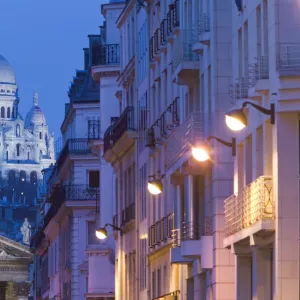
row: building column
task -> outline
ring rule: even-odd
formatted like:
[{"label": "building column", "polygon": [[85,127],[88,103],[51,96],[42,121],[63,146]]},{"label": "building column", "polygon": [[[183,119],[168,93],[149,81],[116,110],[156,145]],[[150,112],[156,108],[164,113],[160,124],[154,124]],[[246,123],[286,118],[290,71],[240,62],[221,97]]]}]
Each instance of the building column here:
[{"label": "building column", "polygon": [[252,261],[251,256],[248,256],[236,255],[236,265],[235,263],[236,271],[236,300],[252,300],[252,281],[251,277],[252,273],[251,271],[252,267]]},{"label": "building column", "polygon": [[185,190],[184,197],[185,204],[186,220],[185,219],[186,227],[186,234],[189,238],[193,238],[195,233],[194,222],[195,222],[194,215],[194,182],[193,178],[194,179],[192,175],[187,175],[184,182],[185,186]]},{"label": "building column", "polygon": [[271,299],[272,291],[272,249],[266,249],[255,247],[252,250],[252,288],[253,300],[266,300]]}]

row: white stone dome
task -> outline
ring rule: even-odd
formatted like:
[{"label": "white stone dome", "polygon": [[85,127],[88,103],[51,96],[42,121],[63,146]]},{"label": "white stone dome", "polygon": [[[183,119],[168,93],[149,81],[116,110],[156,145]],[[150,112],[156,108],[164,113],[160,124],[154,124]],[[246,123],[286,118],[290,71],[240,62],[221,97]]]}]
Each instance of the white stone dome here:
[{"label": "white stone dome", "polygon": [[25,120],[25,128],[32,128],[35,126],[47,125],[46,124],[46,120],[45,116],[42,111],[38,105],[38,96],[36,92],[34,94],[33,105],[29,112],[27,114]]},{"label": "white stone dome", "polygon": [[13,69],[6,59],[1,55],[0,56],[0,84],[7,84],[7,83],[16,85],[16,82],[15,75]]}]

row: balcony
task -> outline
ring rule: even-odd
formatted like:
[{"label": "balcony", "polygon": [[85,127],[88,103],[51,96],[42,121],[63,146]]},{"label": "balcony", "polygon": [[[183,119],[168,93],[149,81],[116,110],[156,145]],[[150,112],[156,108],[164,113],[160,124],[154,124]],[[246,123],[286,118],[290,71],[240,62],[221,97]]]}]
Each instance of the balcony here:
[{"label": "balcony", "polygon": [[211,36],[210,29],[210,19],[208,14],[202,14],[199,18],[199,22],[196,26],[195,35],[195,43],[196,43],[193,47],[193,51],[195,51],[201,54],[202,54],[203,50],[203,46],[200,45],[200,44],[208,46],[210,43],[210,34]]},{"label": "balcony", "polygon": [[50,222],[57,214],[61,207],[65,204],[68,206],[94,206],[96,212],[100,211],[99,210],[100,192],[99,188],[91,187],[87,185],[54,185],[49,192],[48,196],[48,200],[51,204],[50,208],[44,218],[44,227],[45,229]]},{"label": "balcony", "polygon": [[204,142],[204,117],[202,113],[198,112],[192,112],[181,125],[175,128],[169,137],[167,141],[166,151],[165,158],[165,163],[166,169],[169,173],[173,172],[170,169],[174,170],[190,159],[191,155],[191,146],[200,143]]},{"label": "balcony", "polygon": [[201,256],[201,268],[212,268],[213,262],[212,251],[213,253],[213,238],[212,240],[213,230],[212,217],[207,216],[203,218],[201,222],[184,222],[181,229],[174,229],[172,233],[173,243],[173,248],[171,251],[171,262],[174,263],[186,264],[191,263],[191,259],[194,259]]},{"label": "balcony", "polygon": [[274,231],[275,208],[274,205],[272,187],[272,178],[267,176],[261,176],[241,190],[241,191],[225,200],[225,227],[226,237],[224,241],[224,246],[229,247],[233,244],[255,235],[265,237]]},{"label": "balcony", "polygon": [[176,97],[174,101],[168,106],[165,112],[155,121],[151,127],[152,136],[153,140],[151,146],[150,144],[146,145],[151,148],[155,148],[156,145],[162,142],[168,138],[170,136],[174,129],[180,125],[179,108],[179,97]]},{"label": "balcony", "polygon": [[180,295],[180,290],[175,290],[177,291],[173,291],[173,292],[158,296],[159,297],[153,298],[151,299],[154,300],[168,300],[179,299]]},{"label": "balcony", "polygon": [[100,127],[100,120],[89,120],[88,123],[88,135],[89,145],[91,150],[94,154],[99,155],[100,151],[102,147],[103,143],[101,136]]},{"label": "balcony", "polygon": [[179,30],[180,23],[179,0],[175,0],[174,3],[169,5],[169,10],[167,13],[167,32],[168,40],[171,41],[173,40],[173,37]]},{"label": "balcony", "polygon": [[173,50],[173,62],[172,66],[173,76],[173,81],[181,85],[188,85],[193,83],[197,80],[199,72],[200,66],[200,58],[199,54],[194,51],[193,48],[194,43],[195,43],[193,30],[181,30],[179,35],[174,39]]},{"label": "balcony", "polygon": [[160,246],[163,243],[165,243],[172,239],[172,232],[174,228],[174,215],[175,214],[171,213],[166,216],[149,227],[149,248],[153,250],[156,246]]},{"label": "balcony", "polygon": [[98,55],[96,55],[93,61],[92,72],[93,79],[96,81],[99,81],[100,77],[104,74],[108,72],[112,74],[115,73],[116,75],[119,74],[120,68],[120,44],[106,44],[104,45],[100,45],[99,51]]},{"label": "balcony", "polygon": [[232,100],[232,104],[234,104],[239,100],[248,99],[248,91],[250,86],[249,83],[249,79],[245,77],[238,77],[236,80],[236,82],[234,84],[230,85],[229,92],[230,96]]},{"label": "balcony", "polygon": [[69,159],[74,159],[78,157],[79,156],[86,156],[91,154],[92,153],[90,148],[89,147],[89,140],[85,138],[78,138],[76,139],[68,139],[63,149],[60,153],[58,158],[56,162],[56,167],[54,171],[55,173],[55,171],[59,172],[62,167],[69,157]]},{"label": "balcony", "polygon": [[269,89],[269,85],[268,81],[269,77],[269,57],[265,56],[261,56],[263,57],[255,58],[256,62],[253,64],[249,65],[249,88],[254,88],[255,92],[262,93],[263,93]]},{"label": "balcony", "polygon": [[300,74],[300,44],[280,44],[279,47],[279,58],[277,64],[277,69],[280,77],[299,76]]},{"label": "balcony", "polygon": [[134,112],[134,106],[128,106],[123,112],[119,118],[113,120],[112,124],[106,131],[104,135],[104,157],[106,161],[112,164],[118,159],[122,157],[134,144],[134,138],[136,135],[135,129]]}]

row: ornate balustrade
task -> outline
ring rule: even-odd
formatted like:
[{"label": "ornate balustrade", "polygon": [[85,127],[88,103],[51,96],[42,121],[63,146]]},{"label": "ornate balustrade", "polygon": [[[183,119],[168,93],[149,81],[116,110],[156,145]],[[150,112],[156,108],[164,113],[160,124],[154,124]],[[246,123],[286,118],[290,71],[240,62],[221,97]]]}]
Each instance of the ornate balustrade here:
[{"label": "ornate balustrade", "polygon": [[259,221],[274,219],[275,217],[275,210],[272,189],[272,178],[267,176],[261,176],[240,191],[225,200],[225,226],[226,236],[229,236],[253,225]]}]

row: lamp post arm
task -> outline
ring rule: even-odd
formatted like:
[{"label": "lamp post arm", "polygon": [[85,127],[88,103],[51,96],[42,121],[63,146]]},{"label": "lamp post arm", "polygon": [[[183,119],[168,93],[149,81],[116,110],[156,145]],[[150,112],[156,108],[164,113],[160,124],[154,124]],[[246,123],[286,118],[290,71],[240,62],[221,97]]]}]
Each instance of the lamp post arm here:
[{"label": "lamp post arm", "polygon": [[121,228],[109,223],[106,223],[104,226],[104,227],[111,226],[114,230],[121,231],[123,230]]},{"label": "lamp post arm", "polygon": [[[275,112],[275,107],[274,103],[271,103],[270,105],[270,109],[267,109],[254,103],[247,101],[242,104],[242,107],[246,107],[248,104],[255,108],[256,109],[264,114],[269,115],[274,118]],[[273,122],[272,124],[274,124]]]},{"label": "lamp post arm", "polygon": [[215,136],[209,136],[207,139],[208,142],[213,139],[214,139],[220,143],[226,146],[227,147],[231,147],[232,149],[232,156],[235,156],[236,154],[236,139],[234,138],[233,137],[231,142],[229,142]]}]

